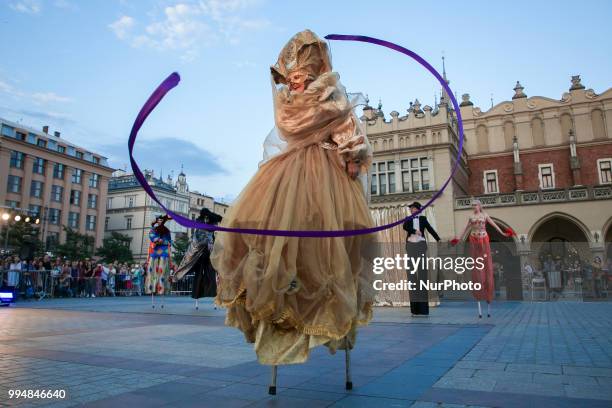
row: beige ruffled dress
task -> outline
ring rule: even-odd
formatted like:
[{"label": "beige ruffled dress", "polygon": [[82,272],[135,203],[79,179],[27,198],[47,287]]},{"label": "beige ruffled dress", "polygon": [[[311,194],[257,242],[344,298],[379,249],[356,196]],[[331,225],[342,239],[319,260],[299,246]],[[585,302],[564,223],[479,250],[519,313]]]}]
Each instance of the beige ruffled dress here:
[{"label": "beige ruffled dress", "polygon": [[[274,87],[275,120],[279,136],[286,144],[282,152],[264,162],[225,215],[221,226],[273,230],[333,230],[370,228],[373,224],[361,182],[348,176],[346,164],[349,159],[360,163],[364,174],[371,160],[371,150],[354,114],[352,105],[336,74],[332,72],[326,44],[310,31],[304,31],[293,37],[280,54],[278,62],[272,69],[273,79],[281,88]],[[367,253],[372,249],[373,235],[363,235],[340,238],[304,238],[254,235],[219,232],[211,258],[219,277],[216,303],[227,308],[226,324],[241,329],[248,342],[254,343],[259,363],[273,365],[300,363],[307,360],[311,348],[325,344],[332,352],[344,345],[344,337],[348,338],[350,348],[355,343],[355,327],[368,323],[371,318],[373,297],[371,258]],[[312,76],[313,80],[303,93],[292,92],[284,85],[286,76],[292,69],[300,69]]]}]

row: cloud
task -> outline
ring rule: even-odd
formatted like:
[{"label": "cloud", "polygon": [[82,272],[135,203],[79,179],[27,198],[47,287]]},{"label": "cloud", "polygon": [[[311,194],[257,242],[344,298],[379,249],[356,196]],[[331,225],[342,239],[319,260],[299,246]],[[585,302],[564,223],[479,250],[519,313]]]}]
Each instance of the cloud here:
[{"label": "cloud", "polygon": [[[183,165],[185,173],[189,176],[206,176],[228,174],[227,170],[219,163],[219,159],[206,150],[189,141],[172,137],[167,137],[137,142],[134,151],[134,155],[141,169],[147,168],[157,170],[163,167],[165,174],[174,168],[177,172]],[[119,168],[129,167],[129,160],[127,143],[99,146],[100,153],[106,154],[112,166]]]},{"label": "cloud", "polygon": [[43,93],[38,92],[32,94],[31,97],[33,100],[41,103],[56,102],[71,102],[72,98],[67,97],[58,95],[53,92],[49,92]]},{"label": "cloud", "polygon": [[116,21],[109,25],[109,27],[119,39],[126,39],[131,32],[134,25],[134,19],[131,17],[123,15]]},{"label": "cloud", "polygon": [[38,105],[53,103],[62,103],[71,102],[74,100],[69,97],[59,95],[53,92],[27,92],[16,88],[7,82],[0,80],[0,94],[3,93],[18,99],[26,99]]},{"label": "cloud", "polygon": [[29,14],[38,14],[41,10],[41,6],[39,1],[33,0],[22,0],[17,2],[11,3],[9,5],[10,8],[18,12]]},{"label": "cloud", "polygon": [[269,21],[262,19],[250,19],[242,16],[242,12],[258,3],[251,0],[207,0],[196,2],[181,2],[164,8],[162,13],[147,24],[141,24],[134,18],[124,14],[108,26],[117,38],[136,48],[148,48],[160,51],[172,50],[181,52],[183,61],[190,61],[198,57],[200,46],[207,46],[225,41],[232,44],[238,43],[244,32],[259,30],[269,26]]},{"label": "cloud", "polygon": [[43,122],[48,125],[54,125],[57,127],[63,127],[76,124],[76,121],[70,116],[63,113],[52,111],[41,111],[26,109],[18,109],[5,106],[0,106],[0,110],[3,116],[19,117],[15,120],[13,120],[18,122],[25,117],[37,122]]}]

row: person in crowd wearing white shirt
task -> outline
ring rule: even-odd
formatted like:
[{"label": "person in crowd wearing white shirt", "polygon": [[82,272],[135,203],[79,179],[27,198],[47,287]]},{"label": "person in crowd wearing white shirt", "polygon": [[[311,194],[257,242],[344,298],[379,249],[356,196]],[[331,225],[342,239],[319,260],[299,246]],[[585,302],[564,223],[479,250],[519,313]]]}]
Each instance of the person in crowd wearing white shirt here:
[{"label": "person in crowd wearing white shirt", "polygon": [[22,269],[22,263],[19,258],[20,257],[15,256],[9,266],[8,278],[7,285],[15,291],[18,287],[21,273]]}]

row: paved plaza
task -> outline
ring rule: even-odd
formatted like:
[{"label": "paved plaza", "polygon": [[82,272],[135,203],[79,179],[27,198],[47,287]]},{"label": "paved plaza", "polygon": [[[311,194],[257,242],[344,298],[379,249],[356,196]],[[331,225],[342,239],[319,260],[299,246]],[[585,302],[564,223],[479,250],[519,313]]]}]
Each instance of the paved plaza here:
[{"label": "paved plaza", "polygon": [[[330,355],[325,348],[316,349],[306,364],[280,367],[278,371],[278,395],[267,395],[270,369],[257,363],[251,345],[245,344],[241,332],[223,325],[224,311],[214,309],[209,298],[196,311],[191,298],[166,298],[164,308],[151,309],[150,298],[122,298],[66,299],[21,302],[9,308],[0,308],[0,406],[175,407],[418,407],[612,407],[612,303],[544,302],[495,302],[491,318],[478,319],[474,302],[447,302],[432,310],[429,318],[412,318],[407,308],[376,308],[373,324],[361,330],[356,349],[352,352],[353,390],[344,391],[344,353]],[[9,390],[66,390],[66,399],[9,399]]]}]

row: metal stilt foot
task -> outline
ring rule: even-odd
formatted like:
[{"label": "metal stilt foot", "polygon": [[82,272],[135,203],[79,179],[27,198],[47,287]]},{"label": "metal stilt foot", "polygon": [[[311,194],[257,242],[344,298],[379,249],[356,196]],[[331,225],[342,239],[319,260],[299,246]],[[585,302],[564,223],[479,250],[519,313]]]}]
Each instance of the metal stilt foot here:
[{"label": "metal stilt foot", "polygon": [[352,379],[351,380],[350,358],[350,352],[349,341],[347,337],[345,337],[345,361],[346,365],[345,370],[346,368],[346,381],[345,386],[346,390],[352,390],[353,386]]},{"label": "metal stilt foot", "polygon": [[272,365],[271,382],[269,388],[269,392],[268,390],[269,395],[276,395],[276,389],[277,371],[277,367],[275,364],[273,367]]}]

